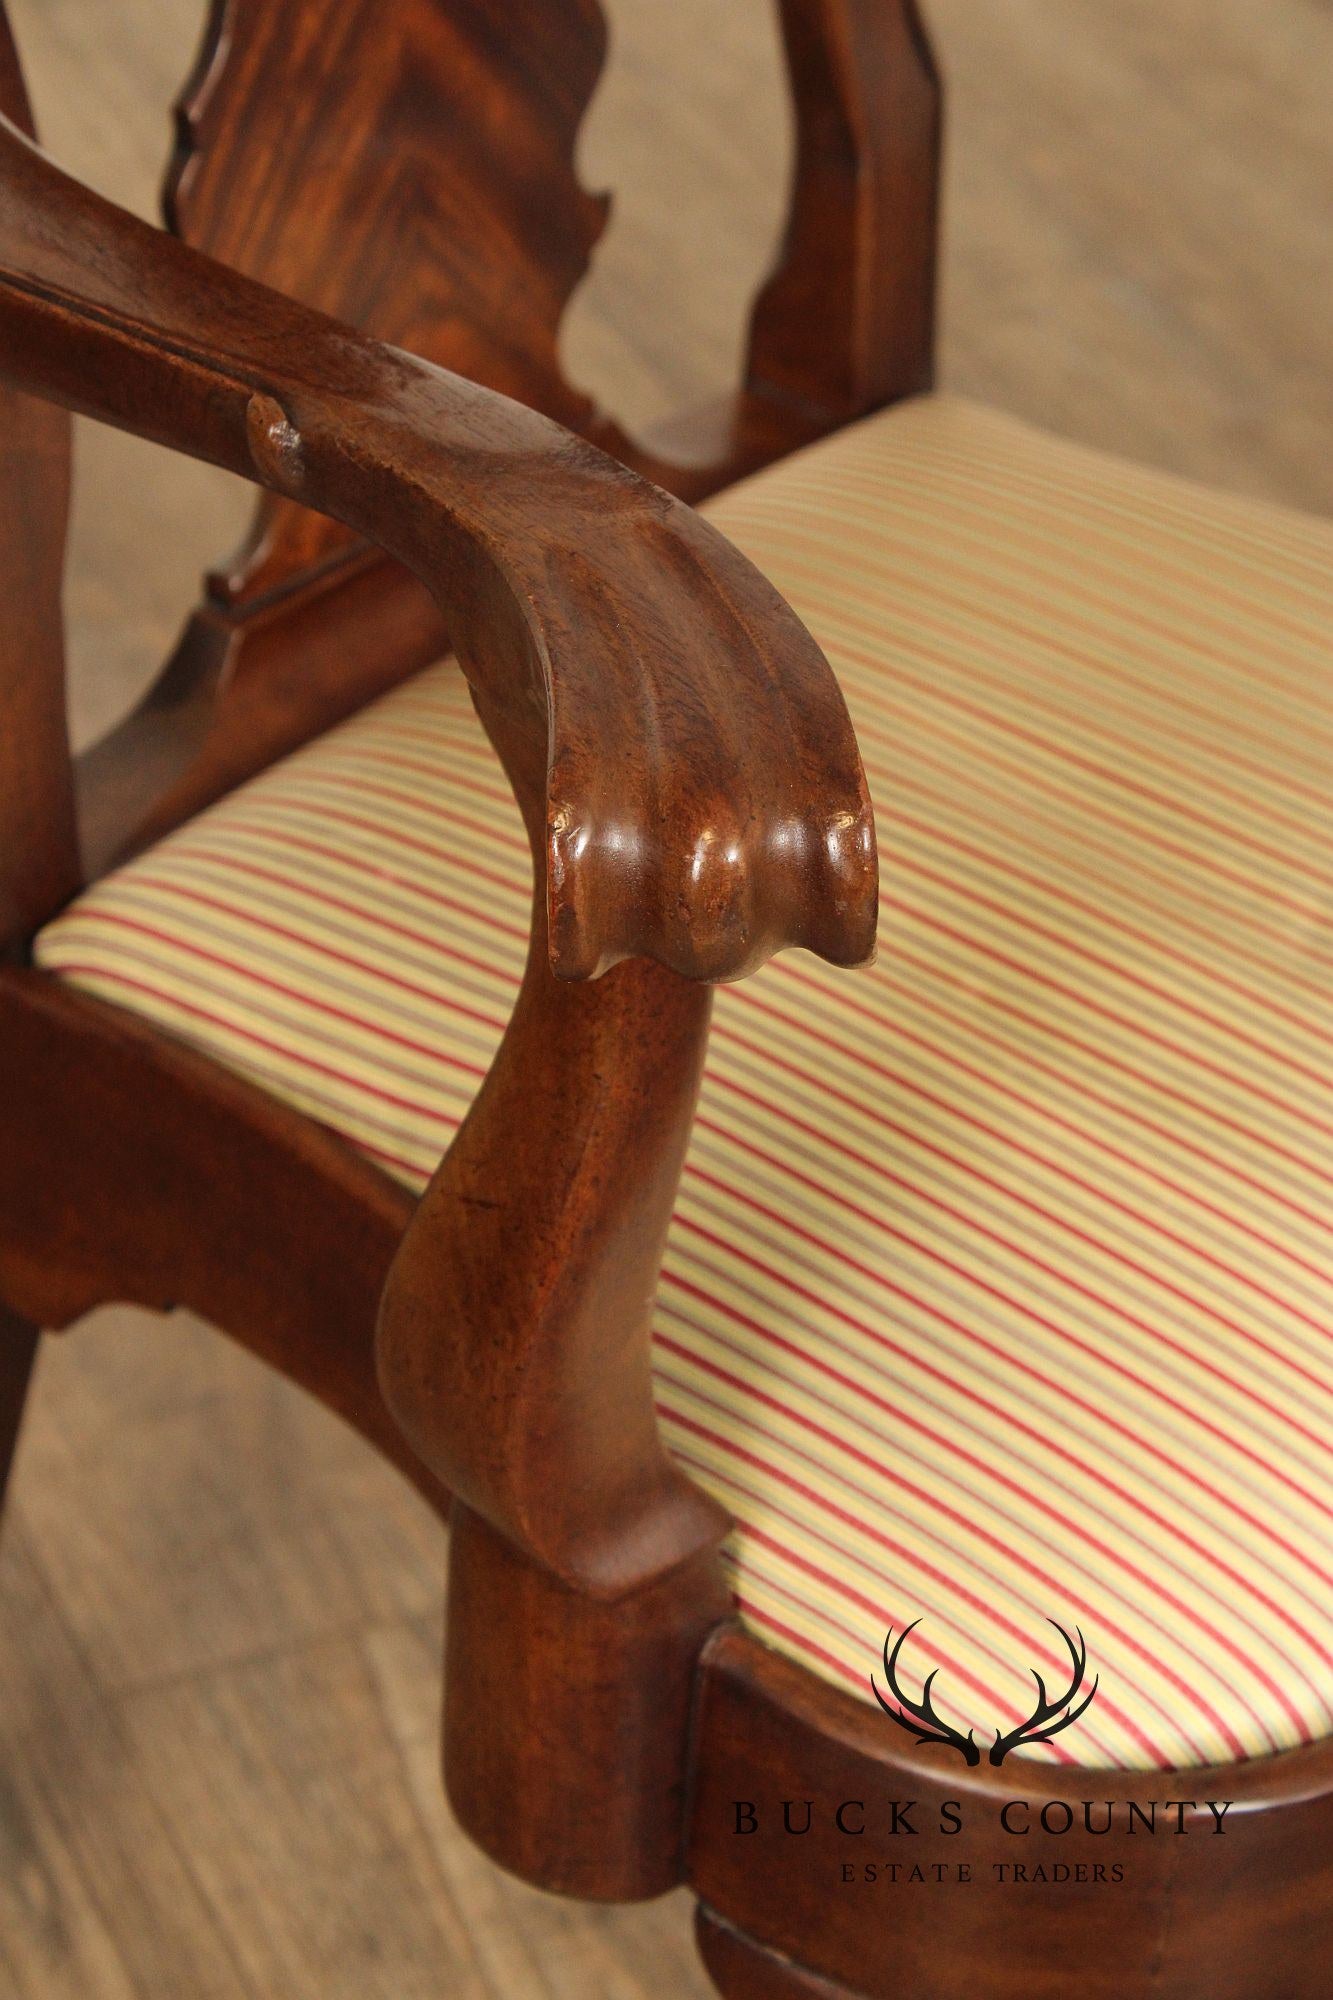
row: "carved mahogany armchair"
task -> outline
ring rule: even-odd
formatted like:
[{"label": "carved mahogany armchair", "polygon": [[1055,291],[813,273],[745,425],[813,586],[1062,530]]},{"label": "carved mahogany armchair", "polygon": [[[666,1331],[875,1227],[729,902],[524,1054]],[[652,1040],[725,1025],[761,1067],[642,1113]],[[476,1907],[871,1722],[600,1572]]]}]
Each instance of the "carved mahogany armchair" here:
[{"label": "carved mahogany armchair", "polygon": [[[8,37],[0,67],[0,464],[0,926],[0,1462],[9,1460],[36,1338],[109,1299],[192,1306],[317,1394],[452,1514],[444,1770],[459,1818],[506,1868],[571,1896],[633,1900],[692,1883],[708,1969],[726,1995],[1315,2000],[1333,1952],[1330,1279],[1328,529],[1105,459],[929,390],[940,89],[912,0],[782,0],[799,149],[786,247],[756,307],[743,391],[679,429],[670,455],[631,442],[561,379],[555,335],[603,218],[573,177],[572,144],[603,53],[596,0],[217,0],[156,233],[72,183],[33,146]],[[266,489],[249,546],[218,576],[148,701],[77,764],[66,747],[59,611],[71,408],[212,461]]]}]

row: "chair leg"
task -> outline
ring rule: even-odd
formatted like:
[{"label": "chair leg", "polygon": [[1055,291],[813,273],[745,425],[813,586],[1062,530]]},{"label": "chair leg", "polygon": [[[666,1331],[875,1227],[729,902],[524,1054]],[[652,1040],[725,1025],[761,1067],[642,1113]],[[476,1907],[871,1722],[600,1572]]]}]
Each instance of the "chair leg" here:
[{"label": "chair leg", "polygon": [[702,1905],[696,1914],[696,1933],[702,1959],[712,1981],[725,2000],[865,2000],[855,1989],[803,1968],[730,1927]]},{"label": "chair leg", "polygon": [[0,1306],[0,1510],[3,1503],[40,1336],[37,1329]]}]

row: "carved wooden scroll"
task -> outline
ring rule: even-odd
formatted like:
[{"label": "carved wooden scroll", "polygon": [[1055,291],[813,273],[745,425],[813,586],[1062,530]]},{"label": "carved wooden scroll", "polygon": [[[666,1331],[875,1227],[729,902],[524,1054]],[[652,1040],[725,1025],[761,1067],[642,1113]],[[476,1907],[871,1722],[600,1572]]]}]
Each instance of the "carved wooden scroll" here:
[{"label": "carved wooden scroll", "polygon": [[[912,0],[781,0],[798,129],[796,180],[785,247],[755,311],[746,382],[732,399],[675,427],[671,462],[632,442],[561,374],[557,346],[561,317],[605,223],[606,205],[580,187],[574,164],[575,140],[605,53],[605,21],[592,0],[214,0],[203,52],[178,107],[179,138],[165,196],[171,225],[191,244],[292,296],[544,411],[678,495],[695,500],[877,404],[927,385],[930,369],[939,92]],[[86,849],[94,866],[149,839],[443,650],[445,631],[427,595],[400,568],[286,498],[265,497],[247,545],[211,578],[208,596],[150,701],[86,761],[80,780]]]}]

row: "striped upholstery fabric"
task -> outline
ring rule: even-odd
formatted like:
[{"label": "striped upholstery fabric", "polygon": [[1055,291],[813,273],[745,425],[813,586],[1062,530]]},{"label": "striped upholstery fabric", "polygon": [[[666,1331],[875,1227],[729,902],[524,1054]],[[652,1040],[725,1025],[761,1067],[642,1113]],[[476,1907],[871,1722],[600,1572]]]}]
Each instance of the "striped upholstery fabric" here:
[{"label": "striped upholstery fabric", "polygon": [[[872,420],[732,490],[710,512],[799,608],[842,677],[872,779],[883,858],[884,910],[877,970],[851,976],[795,956],[719,996],[711,1060],[661,1288],[655,1333],[661,1416],[672,1450],[737,1518],[729,1556],[742,1613],[766,1640],[865,1699],[886,1627],[921,1618],[902,1667],[911,1687],[934,1665],[939,1710],[988,1738],[1030,1709],[1032,1666],[1058,1686],[1066,1662],[1048,1618],[1083,1629],[1101,1690],[1082,1721],[1033,1755],[1085,1764],[1184,1767],[1274,1751],[1333,1732],[1333,1416],[1332,689],[1333,533],[1320,524],[1105,460],[958,401],[932,397]],[[516,813],[456,676],[437,668],[259,779],[74,904],[39,940],[44,966],[188,1039],[329,1124],[413,1187],[421,1184],[461,1118],[499,1036],[520,973],[530,889]]]}]

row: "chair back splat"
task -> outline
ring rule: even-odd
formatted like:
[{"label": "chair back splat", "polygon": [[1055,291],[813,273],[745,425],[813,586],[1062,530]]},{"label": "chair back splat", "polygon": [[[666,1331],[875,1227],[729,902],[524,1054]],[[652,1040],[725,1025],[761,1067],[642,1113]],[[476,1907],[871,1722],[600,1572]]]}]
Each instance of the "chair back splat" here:
[{"label": "chair back splat", "polygon": [[[930,385],[940,88],[913,0],[782,0],[781,13],[796,122],[796,169],[784,245],[754,310],[744,382],[724,404],[669,428],[688,443],[689,465],[671,462],[628,437],[562,374],[557,344],[562,316],[606,223],[609,203],[581,187],[573,164],[577,136],[606,54],[606,20],[594,0],[213,0],[202,50],[176,105],[177,136],[163,195],[168,226],[193,246],[307,304],[544,411],[680,496],[695,500],[859,414]],[[144,703],[79,762],[79,819],[88,874],[149,843],[251,774],[438,655],[446,643],[438,611],[417,581],[341,526],[284,497],[262,495],[245,544],[214,570],[161,678]],[[41,513],[63,523],[63,498],[54,491]]]}]

